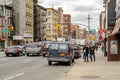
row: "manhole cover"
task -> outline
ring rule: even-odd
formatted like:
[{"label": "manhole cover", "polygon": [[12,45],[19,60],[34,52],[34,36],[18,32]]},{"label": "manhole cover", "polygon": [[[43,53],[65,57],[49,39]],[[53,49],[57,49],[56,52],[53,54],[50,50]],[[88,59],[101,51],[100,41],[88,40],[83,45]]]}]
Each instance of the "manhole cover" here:
[{"label": "manhole cover", "polygon": [[80,78],[89,78],[87,79],[92,78],[101,78],[98,76],[83,76]]}]

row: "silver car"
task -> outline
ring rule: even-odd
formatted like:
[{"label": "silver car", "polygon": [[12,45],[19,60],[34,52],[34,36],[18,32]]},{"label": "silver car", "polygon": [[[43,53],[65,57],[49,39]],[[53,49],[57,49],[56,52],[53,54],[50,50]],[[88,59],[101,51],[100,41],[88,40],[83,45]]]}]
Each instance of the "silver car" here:
[{"label": "silver car", "polygon": [[4,50],[6,56],[12,55],[15,56],[13,55],[17,56],[21,56],[25,54],[25,50],[23,46],[15,45],[17,46],[9,46],[8,48],[4,49]]}]

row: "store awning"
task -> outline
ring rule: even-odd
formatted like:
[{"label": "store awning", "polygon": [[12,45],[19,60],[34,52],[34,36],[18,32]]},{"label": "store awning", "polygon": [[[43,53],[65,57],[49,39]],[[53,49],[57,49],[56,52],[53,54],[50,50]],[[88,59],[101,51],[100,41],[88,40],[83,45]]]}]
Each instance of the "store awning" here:
[{"label": "store awning", "polygon": [[113,32],[112,30],[112,35],[113,35],[119,32],[120,26],[120,21],[118,22],[117,22],[115,26]]}]

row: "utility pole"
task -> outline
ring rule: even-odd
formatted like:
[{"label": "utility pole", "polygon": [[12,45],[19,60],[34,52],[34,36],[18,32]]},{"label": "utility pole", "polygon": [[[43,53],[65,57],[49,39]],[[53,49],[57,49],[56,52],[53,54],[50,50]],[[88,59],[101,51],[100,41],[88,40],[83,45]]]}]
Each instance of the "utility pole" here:
[{"label": "utility pole", "polygon": [[88,15],[88,31],[90,31],[90,19],[93,19],[89,16],[91,15]]},{"label": "utility pole", "polygon": [[86,38],[87,42],[91,43],[90,42],[90,38],[87,38],[88,37],[90,36],[90,19],[93,19],[89,16],[91,15],[88,15],[88,30],[87,37]]}]

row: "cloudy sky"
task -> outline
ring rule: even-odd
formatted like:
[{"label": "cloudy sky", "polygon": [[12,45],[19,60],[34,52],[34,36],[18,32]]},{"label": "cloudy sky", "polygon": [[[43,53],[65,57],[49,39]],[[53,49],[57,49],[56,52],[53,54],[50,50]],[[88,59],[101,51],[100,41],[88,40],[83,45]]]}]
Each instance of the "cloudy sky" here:
[{"label": "cloudy sky", "polygon": [[[88,20],[87,18],[89,14],[91,18],[90,23],[91,29],[98,29],[99,25],[99,15],[100,13],[103,9],[103,0],[39,0],[39,4],[47,8],[50,7],[52,7],[52,4],[54,8],[57,9],[58,7],[62,7],[64,11],[64,14],[69,14],[71,15],[72,23],[79,23],[83,24],[88,25]],[[82,27],[85,27],[81,25],[79,25]]]}]

